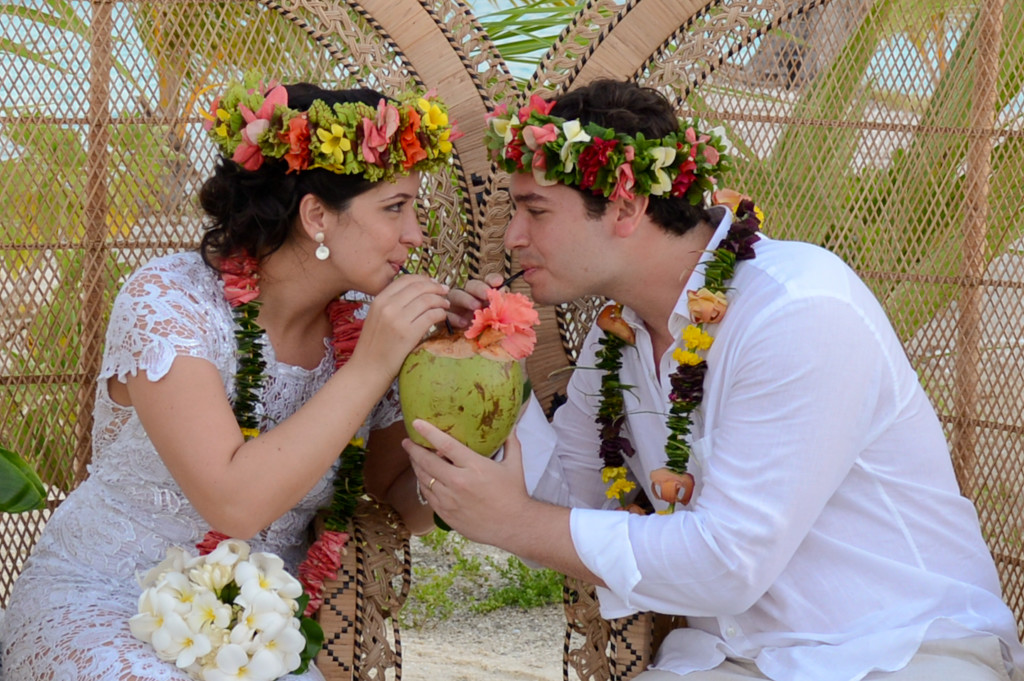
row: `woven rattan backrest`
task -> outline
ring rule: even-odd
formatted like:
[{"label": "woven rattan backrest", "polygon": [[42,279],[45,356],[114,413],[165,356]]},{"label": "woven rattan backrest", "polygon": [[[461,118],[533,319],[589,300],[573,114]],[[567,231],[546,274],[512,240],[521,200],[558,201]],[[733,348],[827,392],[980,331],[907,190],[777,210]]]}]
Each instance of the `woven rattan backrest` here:
[{"label": "woven rattan backrest", "polygon": [[[1009,602],[1024,632],[1024,342],[1024,261],[1021,207],[1024,197],[1024,2],[996,0],[833,0],[644,0],[619,3],[591,0],[542,62],[529,88],[559,93],[599,77],[631,78],[664,91],[682,114],[724,126],[735,147],[736,168],[724,184],[753,196],[767,215],[765,228],[769,236],[816,242],[835,251],[860,273],[885,306],[943,422],[962,489],[975,503]],[[583,300],[546,312],[540,350],[530,359],[531,376],[543,401],[564,390],[567,373],[549,374],[571,363],[596,311],[597,301]],[[498,224],[508,219],[508,202],[499,191],[508,179],[497,175],[491,179],[487,219]]]},{"label": "woven rattan backrest", "polygon": [[0,517],[0,605],[51,510],[87,475],[93,398],[109,305],[125,274],[155,255],[196,246],[201,233],[201,218],[193,199],[198,186],[214,165],[215,151],[203,132],[201,115],[223,82],[253,68],[285,82],[305,80],[331,87],[367,86],[392,94],[411,88],[438,90],[465,136],[455,142],[457,157],[450,173],[427,179],[419,209],[431,239],[415,266],[453,284],[505,265],[500,240],[480,233],[481,191],[489,166],[481,141],[485,114],[494,94],[516,90],[506,69],[466,6],[456,1],[370,0],[362,3],[307,0],[279,4],[274,1],[41,1],[0,6],[0,53],[4,74],[0,88],[0,310],[0,442],[25,456],[48,484],[52,502],[45,512]]}]

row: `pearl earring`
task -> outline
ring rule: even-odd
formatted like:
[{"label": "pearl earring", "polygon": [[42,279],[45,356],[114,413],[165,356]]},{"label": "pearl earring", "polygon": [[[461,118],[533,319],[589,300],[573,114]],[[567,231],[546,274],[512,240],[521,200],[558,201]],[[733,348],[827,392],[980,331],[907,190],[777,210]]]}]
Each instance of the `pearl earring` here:
[{"label": "pearl earring", "polygon": [[319,260],[323,261],[328,259],[330,255],[330,249],[323,243],[325,238],[324,232],[320,231],[315,234],[314,240],[319,244],[315,252],[315,257]]}]

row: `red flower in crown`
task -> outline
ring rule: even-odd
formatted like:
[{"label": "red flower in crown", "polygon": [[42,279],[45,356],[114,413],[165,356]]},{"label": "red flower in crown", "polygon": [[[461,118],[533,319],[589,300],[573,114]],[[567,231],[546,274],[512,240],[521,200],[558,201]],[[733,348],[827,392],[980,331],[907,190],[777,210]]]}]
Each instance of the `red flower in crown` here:
[{"label": "red flower in crown", "polygon": [[289,151],[285,153],[284,158],[288,166],[287,172],[298,172],[309,167],[311,154],[309,146],[310,142],[310,133],[307,116],[304,114],[288,120],[288,129],[280,134],[281,141],[289,143]]},{"label": "red flower in crown", "polygon": [[520,123],[525,123],[531,114],[535,111],[542,115],[548,115],[551,110],[554,106],[555,102],[545,100],[537,94],[533,94],[530,98],[528,104],[518,111],[518,116]]},{"label": "red flower in crown", "polygon": [[606,165],[610,153],[618,143],[617,140],[594,139],[591,144],[582,150],[577,163],[582,172],[580,188],[587,189],[594,185],[600,170]]},{"label": "red flower in crown", "polygon": [[417,134],[420,126],[421,120],[420,115],[414,108],[410,107],[408,111],[409,115],[409,124],[400,132],[400,142],[406,157],[403,163],[403,168],[407,170],[418,162],[427,158],[427,153],[423,148]]}]

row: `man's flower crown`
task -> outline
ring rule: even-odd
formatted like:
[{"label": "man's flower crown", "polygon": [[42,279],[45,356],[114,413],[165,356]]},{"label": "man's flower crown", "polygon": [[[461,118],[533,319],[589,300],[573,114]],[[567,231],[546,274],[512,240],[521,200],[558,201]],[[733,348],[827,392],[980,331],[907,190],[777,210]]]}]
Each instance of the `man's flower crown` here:
[{"label": "man's flower crown", "polygon": [[510,115],[503,103],[489,116],[485,139],[492,160],[508,173],[532,172],[537,184],[544,186],[562,183],[579,187],[610,199],[633,198],[638,195],[684,197],[693,205],[702,203],[707,193],[714,190],[717,178],[731,167],[727,141],[722,130],[699,131],[695,123],[680,119],[679,130],[659,139],[648,139],[640,132],[634,137],[593,123],[583,124],[578,120],[567,120],[548,114],[555,103],[533,94],[527,106]]},{"label": "man's flower crown", "polygon": [[408,94],[393,102],[382,98],[376,108],[361,102],[327,104],[317,98],[306,112],[289,108],[287,89],[276,82],[264,83],[249,75],[243,82],[232,82],[205,114],[205,127],[223,155],[249,170],[257,170],[266,159],[284,159],[290,172],[319,167],[340,174],[361,175],[369,181],[391,180],[414,171],[433,172],[448,163],[452,151],[452,141],[460,136],[449,122],[446,106],[436,96]]}]

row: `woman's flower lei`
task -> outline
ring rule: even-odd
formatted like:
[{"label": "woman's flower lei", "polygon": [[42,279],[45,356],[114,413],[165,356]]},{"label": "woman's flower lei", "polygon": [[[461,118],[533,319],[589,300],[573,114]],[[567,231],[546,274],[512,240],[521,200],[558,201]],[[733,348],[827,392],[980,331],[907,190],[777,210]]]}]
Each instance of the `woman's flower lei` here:
[{"label": "woman's flower lei", "polygon": [[397,176],[416,171],[432,172],[449,163],[454,142],[460,135],[449,121],[446,105],[432,93],[403,95],[394,102],[382,98],[376,107],[361,102],[329,105],[316,99],[306,112],[289,108],[287,89],[276,82],[265,83],[250,73],[243,82],[232,82],[204,115],[204,126],[224,156],[248,170],[257,170],[266,159],[281,159],[287,163],[289,172],[322,167],[335,173],[361,175],[368,181],[392,180]]},{"label": "woman's flower lei", "polygon": [[510,116],[504,103],[489,115],[485,139],[492,160],[508,173],[532,172],[536,182],[544,187],[558,183],[576,186],[610,199],[633,198],[637,195],[684,197],[693,205],[701,204],[706,193],[714,190],[716,178],[730,168],[729,146],[722,128],[701,132],[697,123],[680,119],[678,130],[662,138],[648,139],[640,132],[634,137],[591,123],[587,124],[550,115],[554,102],[532,95],[527,106]]},{"label": "woman's flower lei", "polygon": [[[704,330],[705,324],[716,324],[722,321],[728,305],[726,293],[737,262],[755,257],[753,246],[759,239],[760,219],[752,201],[743,196],[735,208],[736,216],[729,230],[704,264],[705,285],[697,291],[687,291],[688,309],[692,323],[686,326],[681,335],[682,346],[672,353],[679,367],[669,376],[671,390],[669,397],[671,404],[667,421],[669,433],[665,447],[667,466],[651,472],[651,490],[654,495],[670,504],[668,512],[672,512],[677,501],[687,504],[693,489],[693,477],[686,471],[691,449],[687,439],[692,423],[690,415],[702,403],[704,378],[707,368],[705,355],[715,339]],[[603,462],[602,479],[605,484],[611,483],[606,492],[607,498],[616,498],[624,508],[627,494],[636,485],[628,480],[623,456],[633,456],[634,450],[628,439],[619,434],[625,418],[624,393],[632,387],[621,383],[619,377],[622,364],[622,348],[634,344],[634,332],[622,318],[620,304],[609,304],[601,312],[596,323],[604,332],[597,354],[597,367],[603,370],[597,421],[600,426],[601,441],[600,456]]]},{"label": "woman's flower lei", "polygon": [[[323,642],[323,633],[318,624],[310,619],[322,603],[325,580],[336,578],[341,562],[341,554],[348,539],[347,528],[364,489],[363,472],[366,450],[362,438],[354,438],[342,451],[329,511],[325,520],[325,529],[310,548],[306,559],[299,567],[299,580],[304,590],[302,630],[309,643],[303,664],[313,657]],[[259,416],[256,409],[260,390],[265,379],[262,339],[262,330],[256,322],[259,310],[259,282],[258,261],[245,253],[235,257],[222,259],[219,265],[226,299],[231,306],[238,327],[235,332],[238,350],[238,368],[236,374],[236,393],[233,410],[246,441],[259,435]],[[354,313],[361,307],[361,303],[337,299],[328,304],[326,311],[332,327],[331,346],[336,370],[344,365],[352,356],[364,323]],[[208,552],[228,537],[212,529],[197,546],[201,553]]]}]

